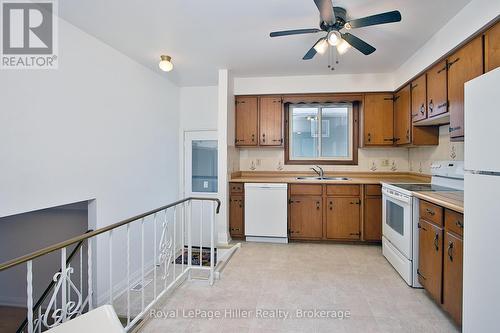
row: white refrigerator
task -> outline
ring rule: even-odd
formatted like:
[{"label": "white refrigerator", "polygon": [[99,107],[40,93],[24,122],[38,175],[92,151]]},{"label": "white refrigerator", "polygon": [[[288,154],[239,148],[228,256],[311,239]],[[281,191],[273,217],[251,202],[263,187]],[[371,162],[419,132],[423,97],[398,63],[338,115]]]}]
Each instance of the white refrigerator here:
[{"label": "white refrigerator", "polygon": [[463,332],[500,332],[500,67],[465,84],[465,178],[464,197],[465,201],[464,212],[464,256],[463,279]]}]

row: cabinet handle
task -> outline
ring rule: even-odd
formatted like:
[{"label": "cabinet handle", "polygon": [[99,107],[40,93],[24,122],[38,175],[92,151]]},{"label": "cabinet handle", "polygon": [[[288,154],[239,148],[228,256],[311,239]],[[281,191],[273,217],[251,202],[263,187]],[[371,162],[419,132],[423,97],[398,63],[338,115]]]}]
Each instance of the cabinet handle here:
[{"label": "cabinet handle", "polygon": [[460,60],[460,58],[459,58],[455,59],[455,60],[448,63],[447,67],[448,69],[454,64]]},{"label": "cabinet handle", "polygon": [[419,223],[417,225],[419,229],[421,229],[425,231],[426,231],[428,230]]},{"label": "cabinet handle", "polygon": [[432,210],[427,208],[426,211],[429,215],[434,216],[435,215],[435,211]]},{"label": "cabinet handle", "polygon": [[444,71],[448,68],[448,66],[446,63],[445,66],[437,71],[437,74],[439,74]]},{"label": "cabinet handle", "polygon": [[350,202],[351,205],[360,205],[361,202],[360,201],[356,201],[354,202]]},{"label": "cabinet handle", "polygon": [[320,202],[318,201],[317,200],[316,205],[317,210],[321,209],[320,208]]},{"label": "cabinet handle", "polygon": [[262,142],[266,143],[265,142],[266,140],[265,139],[265,133],[263,133],[262,136]]},{"label": "cabinet handle", "polygon": [[456,224],[457,227],[462,228],[464,227],[463,221],[462,223],[460,220],[457,220],[455,224]]},{"label": "cabinet handle", "polygon": [[421,277],[422,277],[425,281],[426,279],[419,270],[418,268],[417,270],[417,275]]},{"label": "cabinet handle", "polygon": [[449,243],[448,250],[447,249],[448,256],[450,261],[453,261],[453,246],[454,248],[453,242],[450,241]]},{"label": "cabinet handle", "polygon": [[271,141],[276,142],[282,143],[283,139],[279,139],[279,140],[274,139]]},{"label": "cabinet handle", "polygon": [[449,130],[450,133],[455,131],[461,129],[461,126],[456,126],[458,127],[450,127]]},{"label": "cabinet handle", "polygon": [[395,138],[384,138],[384,141],[389,141],[394,142],[395,140]]},{"label": "cabinet handle", "polygon": [[255,142],[255,134],[252,134],[252,142]]},{"label": "cabinet handle", "polygon": [[434,103],[433,105],[433,101],[431,98],[428,105],[429,113],[433,113]]},{"label": "cabinet handle", "polygon": [[406,139],[409,140],[410,140],[410,131],[411,130],[407,129],[406,134]]},{"label": "cabinet handle", "polygon": [[367,141],[370,142],[371,142],[371,133],[368,133],[367,137]]},{"label": "cabinet handle", "polygon": [[332,210],[333,210],[333,201],[330,201],[329,204],[329,209]]},{"label": "cabinet handle", "polygon": [[439,235],[437,232],[435,235],[434,242],[435,250],[438,251],[439,251]]},{"label": "cabinet handle", "polygon": [[419,84],[411,84],[410,87],[411,90],[415,89],[418,85]]},{"label": "cabinet handle", "polygon": [[423,102],[420,108],[420,112],[422,115],[425,114],[425,106]]}]

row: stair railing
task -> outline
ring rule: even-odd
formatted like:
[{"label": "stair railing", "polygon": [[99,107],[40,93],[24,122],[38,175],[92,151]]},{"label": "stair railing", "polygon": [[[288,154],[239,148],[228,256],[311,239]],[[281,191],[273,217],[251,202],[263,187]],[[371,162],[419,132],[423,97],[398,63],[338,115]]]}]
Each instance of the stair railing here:
[{"label": "stair railing", "polygon": [[[189,197],[96,230],[89,232],[0,264],[0,272],[22,264],[26,264],[27,321],[20,330],[30,333],[45,331],[92,309],[96,306],[107,304],[113,304],[127,332],[138,324],[162,297],[166,295],[191,276],[194,270],[208,273],[208,282],[214,284],[216,254],[215,243],[215,217],[220,211],[220,201],[215,198]],[[61,269],[54,274],[50,290],[46,290],[37,302],[33,305],[33,260],[60,250]],[[199,247],[193,246],[192,202],[200,202]],[[207,207],[210,212],[210,245],[207,253],[203,245],[204,213]],[[71,260],[76,254],[79,250],[79,279],[71,276],[76,272]],[[135,266],[130,254],[140,252],[140,264]],[[68,247],[78,244],[68,258],[67,253]],[[140,237],[134,237],[132,227],[139,230]],[[122,249],[126,250],[125,258],[115,258],[117,252],[123,257]],[[140,251],[131,251],[134,244]],[[135,286],[139,286],[137,293],[131,289]],[[98,266],[95,257],[100,261]]]}]

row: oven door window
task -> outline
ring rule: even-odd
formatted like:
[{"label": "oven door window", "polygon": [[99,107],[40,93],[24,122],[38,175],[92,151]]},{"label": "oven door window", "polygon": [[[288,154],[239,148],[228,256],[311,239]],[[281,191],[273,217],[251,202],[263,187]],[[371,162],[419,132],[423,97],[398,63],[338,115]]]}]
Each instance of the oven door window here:
[{"label": "oven door window", "polygon": [[396,232],[403,236],[404,236],[404,208],[390,200],[387,200],[386,219],[386,223]]}]

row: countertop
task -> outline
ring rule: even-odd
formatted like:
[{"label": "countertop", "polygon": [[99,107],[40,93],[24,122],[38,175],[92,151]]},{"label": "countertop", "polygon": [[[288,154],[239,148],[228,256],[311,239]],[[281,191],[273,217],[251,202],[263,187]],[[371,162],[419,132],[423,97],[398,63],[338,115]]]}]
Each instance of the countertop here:
[{"label": "countertop", "polygon": [[462,191],[437,192],[424,191],[422,192],[413,192],[413,195],[418,198],[431,202],[449,209],[462,213],[464,212],[464,192]]},{"label": "countertop", "polygon": [[311,184],[379,184],[383,182],[406,183],[426,183],[430,182],[430,177],[426,175],[420,175],[409,173],[383,173],[337,172],[333,173],[329,172],[325,172],[325,177],[347,177],[351,179],[347,180],[299,180],[295,177],[302,176],[317,176],[314,174],[305,172],[301,173],[297,172],[238,172],[231,176],[230,182],[243,183],[278,183]]}]

